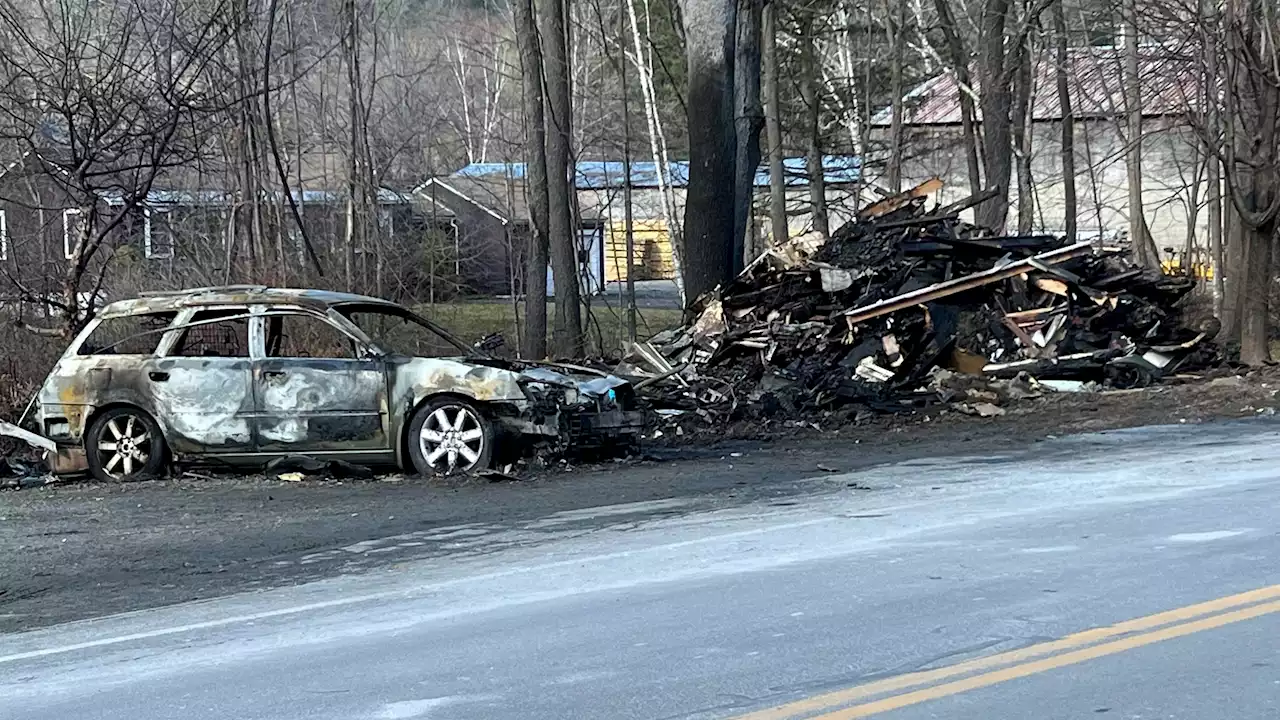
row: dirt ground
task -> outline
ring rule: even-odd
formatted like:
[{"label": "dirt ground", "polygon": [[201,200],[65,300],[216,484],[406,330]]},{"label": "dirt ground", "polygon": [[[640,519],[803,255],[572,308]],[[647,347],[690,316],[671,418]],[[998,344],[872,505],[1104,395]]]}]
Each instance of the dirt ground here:
[{"label": "dirt ground", "polygon": [[[776,497],[778,503],[807,488],[800,479],[918,457],[1036,451],[1036,443],[1048,437],[1152,424],[1192,423],[1275,414],[1280,371],[1264,370],[1243,378],[1226,376],[1136,391],[1093,394],[1057,394],[1011,404],[1004,415],[980,419],[951,411],[882,417],[837,428],[737,428],[738,439],[654,447],[643,460],[564,468],[519,481],[446,483],[400,476],[368,480],[288,482],[269,477],[191,476],[133,484],[66,483],[0,493],[0,632],[10,632],[88,617],[299,582],[425,557],[491,552],[509,545],[535,541],[548,516],[559,517],[558,529],[630,522],[673,510],[672,498],[714,507]],[[630,503],[648,503],[604,513],[585,510]]]}]

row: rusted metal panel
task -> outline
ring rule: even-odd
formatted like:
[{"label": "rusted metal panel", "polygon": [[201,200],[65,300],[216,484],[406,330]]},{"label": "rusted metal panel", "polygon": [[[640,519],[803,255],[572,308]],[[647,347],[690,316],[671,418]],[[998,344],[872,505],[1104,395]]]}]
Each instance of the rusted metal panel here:
[{"label": "rusted metal panel", "polygon": [[84,449],[80,447],[68,446],[59,446],[56,452],[50,453],[45,458],[51,472],[58,475],[68,475],[82,473],[88,471],[88,465]]}]

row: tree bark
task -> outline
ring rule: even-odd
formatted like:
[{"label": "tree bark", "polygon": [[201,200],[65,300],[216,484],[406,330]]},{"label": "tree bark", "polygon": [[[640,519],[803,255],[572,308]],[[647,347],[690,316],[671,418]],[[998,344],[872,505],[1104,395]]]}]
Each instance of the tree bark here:
[{"label": "tree bark", "polygon": [[1061,118],[1061,164],[1063,176],[1064,231],[1068,241],[1075,242],[1078,233],[1077,208],[1076,170],[1074,148],[1074,120],[1072,103],[1069,87],[1069,62],[1068,37],[1063,4],[1065,0],[1057,0],[1052,7],[1055,37],[1056,59],[1055,77]]},{"label": "tree bark", "polygon": [[907,2],[898,2],[896,16],[891,24],[892,33],[891,54],[891,114],[889,134],[889,155],[886,170],[886,179],[889,191],[893,194],[902,192],[902,168],[904,145],[904,105],[903,101],[904,89],[903,67],[905,62]]},{"label": "tree bark", "polygon": [[1273,228],[1269,222],[1263,226],[1243,228],[1246,261],[1244,287],[1248,289],[1243,294],[1241,306],[1240,361],[1243,365],[1256,366],[1270,361],[1269,346],[1269,313],[1272,284],[1272,256]]},{"label": "tree bark", "polygon": [[799,83],[806,114],[805,127],[807,145],[806,160],[812,229],[824,238],[830,235],[826,203],[825,178],[820,130],[821,97],[814,79],[819,75],[813,34],[814,30],[812,18],[806,18],[800,32],[800,51],[801,69]]},{"label": "tree bark", "polygon": [[525,190],[529,212],[529,236],[527,242],[524,273],[525,321],[521,352],[523,357],[537,360],[547,357],[547,275],[549,244],[548,237],[549,204],[547,190],[546,133],[542,79],[543,66],[532,0],[513,0],[522,73],[526,152],[527,157]]},{"label": "tree bark", "polygon": [[683,0],[683,24],[685,29],[688,85],[687,110],[690,168],[684,223],[685,258],[684,269],[686,301],[691,304],[701,295],[732,278],[735,218],[734,205],[736,133],[734,123],[734,52],[737,8],[736,0]]},{"label": "tree bark", "polygon": [[734,242],[731,273],[736,276],[750,259],[749,254],[754,244],[749,236],[754,234],[752,221],[755,175],[760,163],[760,133],[764,124],[763,111],[761,105],[761,33],[763,0],[738,0],[734,74],[735,133]]},{"label": "tree bark", "polygon": [[582,328],[580,296],[578,279],[577,234],[573,225],[573,169],[570,165],[571,113],[568,42],[566,19],[567,8],[564,0],[540,0],[539,9],[545,89],[548,220],[548,233],[555,294],[555,319],[553,331],[553,351],[557,357],[574,358],[582,356],[585,350]]},{"label": "tree bark", "polygon": [[1221,171],[1220,160],[1215,153],[1209,152],[1207,159],[1208,166],[1206,174],[1208,189],[1208,228],[1210,251],[1210,269],[1212,276],[1212,293],[1213,313],[1216,318],[1222,319],[1225,305],[1224,250],[1223,236],[1224,226],[1223,209],[1221,197]]},{"label": "tree bark", "polygon": [[980,102],[982,113],[983,161],[986,186],[997,191],[996,196],[978,207],[976,213],[977,224],[1002,235],[1006,224],[1013,164],[1011,126],[1012,91],[1004,81],[1006,63],[1005,30],[1010,9],[1010,0],[984,0],[981,18],[981,35],[978,59],[981,84]]},{"label": "tree bark", "polygon": [[770,176],[770,211],[772,238],[774,245],[785,242],[788,238],[788,224],[786,207],[785,182],[779,99],[779,85],[776,40],[777,36],[776,5],[779,0],[768,0],[764,10],[763,26],[764,62],[764,92],[767,103],[766,112],[767,141],[769,150]]},{"label": "tree bark", "polygon": [[1018,188],[1018,203],[1017,226],[1019,234],[1029,234],[1034,223],[1035,203],[1032,173],[1032,126],[1031,122],[1033,81],[1031,49],[1027,48],[1020,56],[1016,75],[1014,99],[1012,111],[1013,119],[1013,138],[1016,150],[1015,154]]},{"label": "tree bark", "polygon": [[1226,248],[1223,309],[1220,316],[1221,328],[1218,338],[1219,342],[1230,344],[1240,343],[1244,296],[1246,291],[1245,272],[1248,260],[1245,246],[1244,227],[1236,210],[1233,205],[1227,204],[1224,210],[1224,229],[1226,241]]}]

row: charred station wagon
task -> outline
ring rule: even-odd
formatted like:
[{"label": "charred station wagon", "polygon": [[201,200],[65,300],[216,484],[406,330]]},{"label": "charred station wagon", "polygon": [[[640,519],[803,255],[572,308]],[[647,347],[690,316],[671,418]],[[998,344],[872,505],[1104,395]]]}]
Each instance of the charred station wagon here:
[{"label": "charred station wagon", "polygon": [[59,445],[53,467],[64,472],[87,469],[101,480],[131,479],[158,473],[170,459],[259,464],[278,457],[297,454],[371,464],[394,464],[426,474],[450,474],[488,467],[498,453],[509,453],[530,440],[604,445],[637,442],[642,424],[631,385],[624,380],[581,367],[517,362],[490,357],[401,305],[375,298],[327,291],[257,287],[220,287],[154,295],[110,304],[75,338],[44,383],[38,395],[40,430]]}]

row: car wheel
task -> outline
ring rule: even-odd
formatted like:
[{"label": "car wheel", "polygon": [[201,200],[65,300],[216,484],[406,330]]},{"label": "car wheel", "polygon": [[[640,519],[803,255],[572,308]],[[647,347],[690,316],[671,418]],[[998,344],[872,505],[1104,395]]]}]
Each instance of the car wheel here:
[{"label": "car wheel", "polygon": [[85,437],[85,449],[89,470],[96,479],[106,482],[130,481],[148,478],[159,474],[165,464],[166,456],[165,443],[158,426],[148,414],[136,408],[120,407],[105,412],[92,422]]},{"label": "car wheel", "polygon": [[490,467],[493,454],[494,436],[491,422],[472,404],[457,398],[442,398],[427,403],[415,415],[409,430],[409,449],[414,466],[421,475],[453,475]]}]

